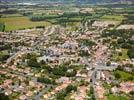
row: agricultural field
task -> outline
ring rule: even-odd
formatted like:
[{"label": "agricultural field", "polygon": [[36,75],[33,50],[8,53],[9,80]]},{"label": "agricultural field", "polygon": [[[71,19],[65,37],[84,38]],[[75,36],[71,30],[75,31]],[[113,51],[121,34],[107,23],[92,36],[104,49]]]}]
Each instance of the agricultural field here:
[{"label": "agricultural field", "polygon": [[133,14],[134,13],[134,9],[132,8],[125,8],[123,9],[113,9],[113,12],[117,14],[123,14],[121,13],[129,14]]},{"label": "agricultural field", "polygon": [[69,22],[71,23],[67,23],[66,25],[68,28],[67,27],[68,31],[76,31],[79,26],[80,26],[80,22]]},{"label": "agricultural field", "polygon": [[121,15],[105,15],[100,18],[100,19],[104,20],[108,20],[119,21],[123,21],[121,20],[125,19],[125,17]]},{"label": "agricultural field", "polygon": [[9,17],[7,18],[1,18],[0,21],[1,22],[5,23],[5,31],[11,31],[21,29],[30,28],[38,26],[45,26],[52,25],[50,23],[46,21],[42,21],[34,22],[30,21],[29,18],[25,17]]},{"label": "agricultural field", "polygon": [[18,14],[2,14],[1,16],[2,18],[15,17],[22,17],[24,15]]}]

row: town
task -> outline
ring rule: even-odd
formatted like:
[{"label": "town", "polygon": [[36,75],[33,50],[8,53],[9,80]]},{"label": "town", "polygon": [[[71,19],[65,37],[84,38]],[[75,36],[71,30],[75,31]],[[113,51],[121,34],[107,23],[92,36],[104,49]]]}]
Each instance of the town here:
[{"label": "town", "polygon": [[[124,8],[117,5],[117,8],[107,7],[107,5],[96,6],[86,5],[77,6],[73,5],[65,5],[59,3],[55,3],[48,7],[51,4],[44,5],[33,5],[26,3],[20,4],[9,4],[1,3],[0,18],[0,87],[0,100],[133,100],[134,96],[134,14],[133,16],[134,10],[133,5],[129,4],[128,8]],[[15,7],[19,10],[14,11]],[[66,9],[62,9],[64,5]],[[7,14],[11,11],[12,14]],[[36,7],[37,11],[33,8]],[[15,19],[15,22],[11,21]],[[26,20],[30,20],[27,23]],[[24,25],[26,21],[26,25]]]}]

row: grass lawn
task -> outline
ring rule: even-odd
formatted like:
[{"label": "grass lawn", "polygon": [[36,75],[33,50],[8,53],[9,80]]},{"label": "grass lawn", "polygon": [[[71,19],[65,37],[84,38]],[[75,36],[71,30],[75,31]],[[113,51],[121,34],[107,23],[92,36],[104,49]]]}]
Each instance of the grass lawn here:
[{"label": "grass lawn", "polygon": [[104,83],[103,86],[105,89],[111,89],[111,85],[110,85],[106,83]]},{"label": "grass lawn", "polygon": [[122,59],[128,59],[129,58],[127,54],[128,50],[129,49],[122,49],[122,56],[118,56]]},{"label": "grass lawn", "polygon": [[113,74],[117,73],[120,74],[121,78],[120,79],[121,81],[125,81],[129,79],[129,77],[134,77],[132,74],[122,71],[117,70],[113,72],[115,73]]},{"label": "grass lawn", "polygon": [[6,26],[5,29],[5,31],[9,31],[21,29],[28,28],[30,28],[38,26],[46,26],[50,25],[50,23],[45,21],[34,22],[30,21],[27,17],[10,17],[6,18],[2,18],[1,17],[0,22],[4,22]]},{"label": "grass lawn", "polygon": [[0,51],[0,56],[3,55],[8,55],[9,54],[8,51],[4,50],[6,51]]},{"label": "grass lawn", "polygon": [[123,21],[121,20],[125,19],[125,17],[120,15],[105,15],[100,18],[103,20],[108,20],[119,21]]},{"label": "grass lawn", "polygon": [[112,59],[118,61],[119,59],[119,61],[128,59],[129,58],[127,54],[128,49],[122,49],[122,56],[118,56],[120,55],[118,53],[114,54],[113,55]]},{"label": "grass lawn", "polygon": [[127,97],[123,96],[118,96],[111,94],[110,93],[107,97],[107,100],[128,100]]}]

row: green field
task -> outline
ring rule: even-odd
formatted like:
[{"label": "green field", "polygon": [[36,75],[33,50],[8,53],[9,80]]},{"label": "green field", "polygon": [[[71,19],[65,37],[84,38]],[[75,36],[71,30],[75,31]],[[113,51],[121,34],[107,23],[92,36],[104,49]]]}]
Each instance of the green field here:
[{"label": "green field", "polygon": [[5,31],[9,31],[21,29],[28,28],[30,28],[38,26],[46,26],[50,25],[50,23],[45,21],[34,22],[30,21],[27,17],[10,17],[6,18],[0,18],[0,22],[6,23],[5,24],[6,28],[5,26]]},{"label": "green field", "polygon": [[103,82],[103,87],[106,89],[111,89],[112,86],[110,84],[104,83]]},{"label": "green field", "polygon": [[117,70],[113,72],[115,73],[113,74],[117,73],[120,74],[121,78],[119,80],[123,81],[127,81],[130,77],[133,77],[134,79],[134,76],[132,74],[122,71]]},{"label": "green field", "polygon": [[124,96],[120,96],[109,94],[107,98],[107,100],[129,100]]},{"label": "green field", "polygon": [[122,55],[123,56],[119,56],[119,54],[117,53],[113,54],[113,55],[112,59],[114,60],[118,60],[116,61],[120,60],[119,61],[124,60],[128,59],[129,58],[127,54],[128,49],[127,51],[127,49],[122,49],[122,53],[121,51]]},{"label": "green field", "polygon": [[15,17],[22,17],[24,15],[18,14],[2,14],[2,17],[0,18],[4,18]]},{"label": "green field", "polygon": [[105,15],[100,18],[103,20],[108,20],[119,21],[123,21],[121,20],[125,19],[125,17],[120,15]]}]

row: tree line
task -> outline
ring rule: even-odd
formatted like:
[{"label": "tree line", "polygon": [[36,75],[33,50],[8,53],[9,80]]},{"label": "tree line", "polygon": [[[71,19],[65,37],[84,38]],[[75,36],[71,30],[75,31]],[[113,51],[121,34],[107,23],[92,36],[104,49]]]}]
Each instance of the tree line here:
[{"label": "tree line", "polygon": [[68,22],[68,21],[73,22],[74,21],[75,22],[76,21],[80,21],[76,19],[70,19],[73,18],[79,18],[77,17],[83,18],[87,16],[91,16],[91,14],[87,14],[77,13],[65,13],[62,15],[34,15],[30,17],[30,20],[33,21],[41,21],[53,19],[56,19],[57,21]]}]

